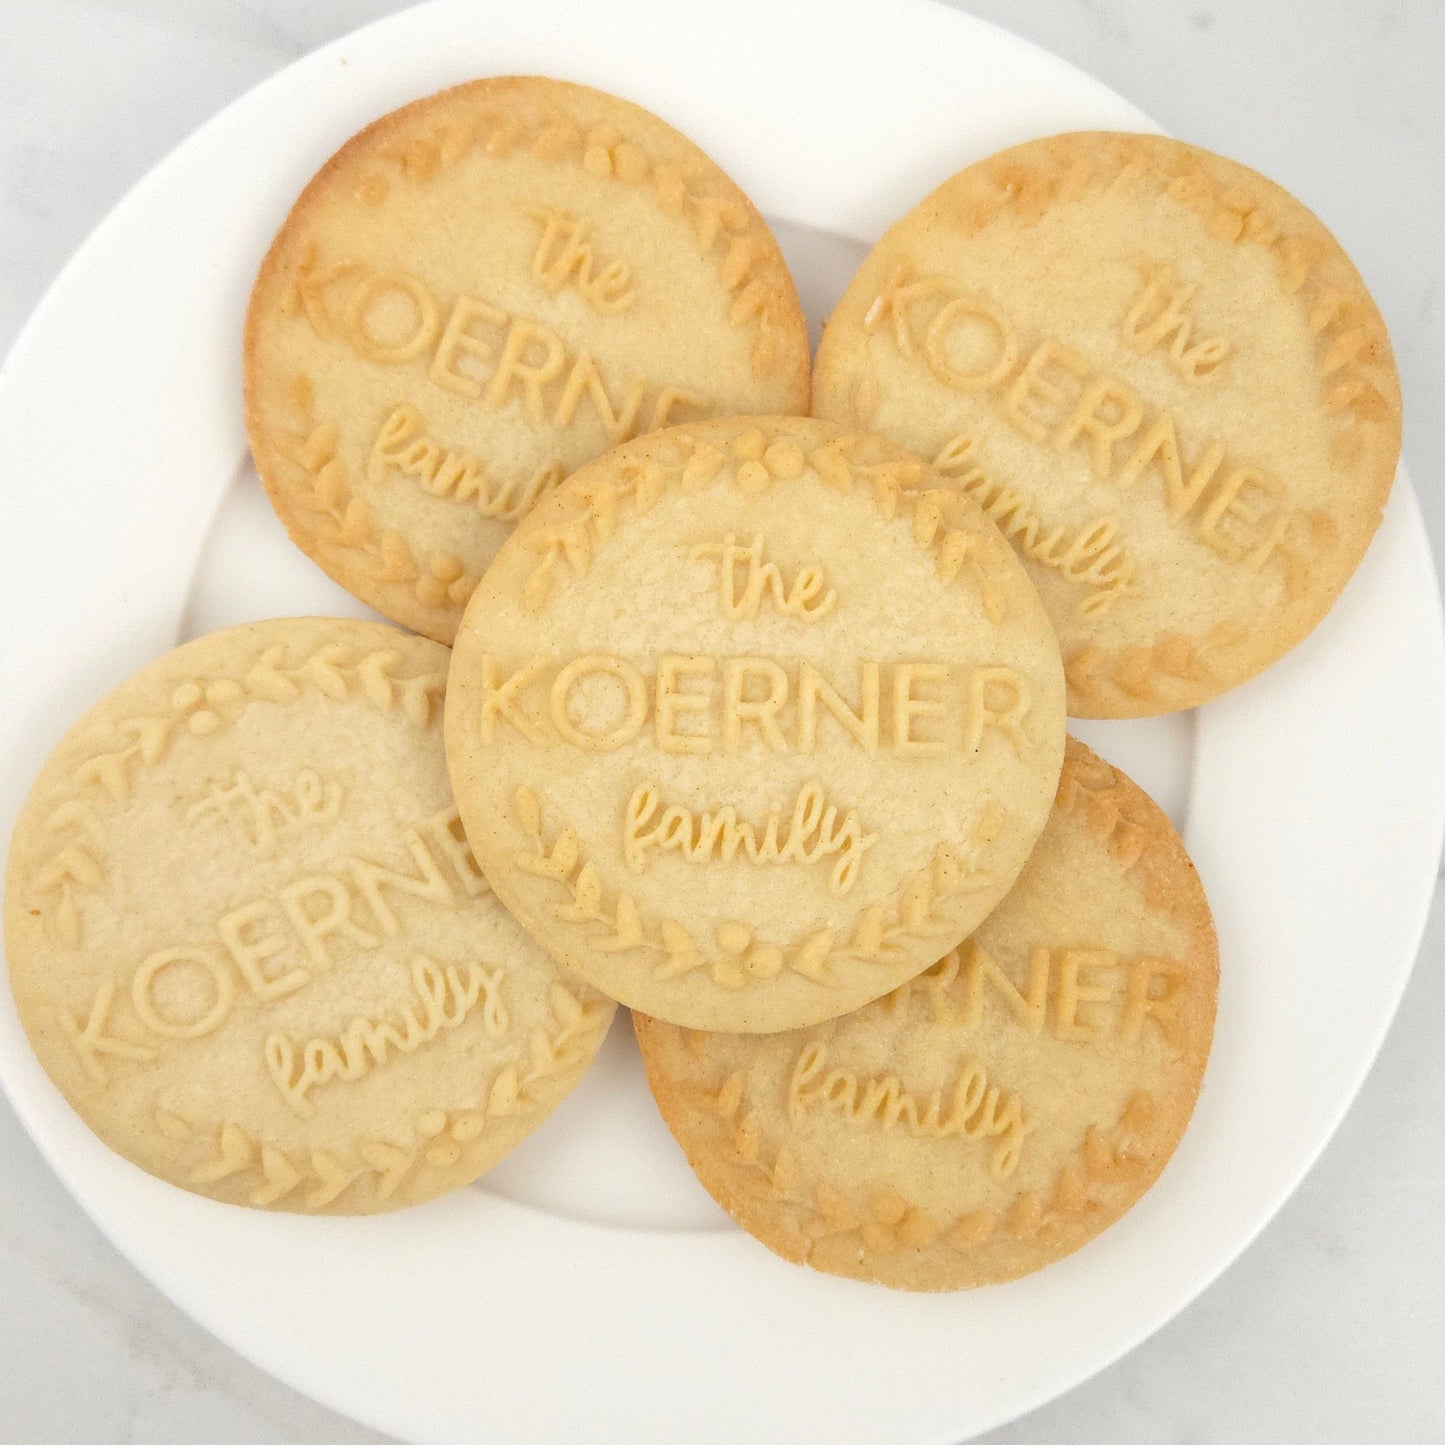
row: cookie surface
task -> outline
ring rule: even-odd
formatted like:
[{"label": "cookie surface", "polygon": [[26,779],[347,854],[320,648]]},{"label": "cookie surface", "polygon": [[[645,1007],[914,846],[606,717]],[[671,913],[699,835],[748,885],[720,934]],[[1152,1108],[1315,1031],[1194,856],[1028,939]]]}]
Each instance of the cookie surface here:
[{"label": "cookie surface", "polygon": [[34,1050],[63,1094],[107,1145],[160,1178],[224,1201],[308,1212],[362,1213],[412,1204],[473,1180],[531,1131],[581,1076],[604,1036],[614,1008],[547,958],[490,893],[465,846],[446,777],[440,719],[446,649],[382,624],[302,618],[234,628],[195,640],[143,669],[78,721],[48,760],[17,822],[6,878],[5,937],[11,985]]},{"label": "cookie surface", "polygon": [[641,107],[585,87],[534,77],[505,77],[458,86],[390,113],[343,145],[301,194],[264,260],[251,299],[244,340],[247,424],[259,475],[294,541],[344,587],[397,622],[449,643],[474,584],[519,516],[577,466],[634,434],[712,414],[807,411],[809,340],[793,283],[767,224],[735,184],[690,141]]},{"label": "cookie surface", "polygon": [[1134,784],[1070,739],[1054,812],[1016,886],[971,939],[916,979],[856,1013],[803,1031],[764,1037],[693,1032],[633,1015],[649,1081],[666,1121],[707,1189],[740,1224],[781,1256],[829,1272],[915,1290],[959,1289],[1018,1277],[1074,1251],[1125,1212],[1149,1188],[1169,1158],[1191,1115],[1212,1039],[1218,966],[1214,928],[1199,879],[1167,817]]},{"label": "cookie surface", "polygon": [[799,1026],[857,1007],[927,966],[974,927],[1015,878],[1048,814],[1063,750],[1063,682],[1058,650],[1039,601],[1008,546],[972,503],[936,486],[926,468],[890,443],[803,418],[730,418],[641,438],[586,467],[524,519],[478,587],[458,635],[447,691],[447,752],[460,812],[479,863],[504,903],[558,957],[617,1000],[690,1026],[766,1031]]},{"label": "cookie surface", "polygon": [[930,459],[955,487],[974,496],[1018,549],[1051,614],[1064,654],[1073,716],[1141,717],[1195,705],[1255,675],[1304,637],[1326,612],[1365,552],[1393,480],[1400,446],[1400,388],[1384,323],[1354,267],[1317,217],[1275,184],[1240,165],[1162,136],[1078,132],[1022,144],[962,170],[890,229],[865,261],[825,328],[814,375],[814,414],[872,428]]}]

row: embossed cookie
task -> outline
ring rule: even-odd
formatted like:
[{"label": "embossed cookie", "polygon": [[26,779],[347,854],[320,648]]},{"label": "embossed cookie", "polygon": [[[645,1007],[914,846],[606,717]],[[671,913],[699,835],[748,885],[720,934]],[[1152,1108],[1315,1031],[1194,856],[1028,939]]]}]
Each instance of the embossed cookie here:
[{"label": "embossed cookie", "polygon": [[956,489],[975,498],[1019,551],[1051,614],[1066,660],[1071,714],[1092,717],[1136,717],[1194,706],[1255,675],[1303,638],[1326,612],[1365,552],[1393,480],[1400,444],[1400,389],[1384,324],[1356,270],[1320,221],[1291,195],[1245,167],[1176,141],[1147,135],[1082,132],[1026,143],[968,167],[891,228],[864,263],[826,327],[814,378],[814,414],[873,428],[928,458]]},{"label": "embossed cookie", "polygon": [[40,1060],[64,1095],[106,1144],[158,1177],[223,1201],[306,1212],[363,1213],[409,1205],[471,1181],[529,1133],[579,1079],[604,1036],[614,1008],[544,955],[488,890],[464,842],[446,775],[440,713],[448,655],[441,646],[380,624],[306,618],[237,627],[195,640],[146,667],[78,721],[46,763],[15,828],[5,888],[5,944],[18,1010]]},{"label": "embossed cookie", "polygon": [[892,443],[803,418],[731,418],[638,439],[583,469],[521,522],[476,591],[458,635],[447,691],[447,752],[461,816],[479,863],[503,902],[560,959],[620,1002],[692,1027],[769,1031],[800,1026],[856,1008],[926,967],[983,919],[1020,870],[1050,808],[1063,750],[1063,674],[1042,605],[1009,547],[977,509]]},{"label": "embossed cookie", "polygon": [[1203,889],[1177,835],[1159,808],[1129,780],[1070,739],[1053,814],[1014,889],[969,940],[919,977],[856,1013],[803,1031],[763,1037],[694,1032],[633,1015],[648,1077],[662,1113],[704,1186],[741,1225],[779,1255],[824,1271],[916,1290],[960,1289],[1025,1275],[1080,1247],[1127,1211],[1156,1180],[1190,1119],[1211,1043],[1217,983],[1217,944]]},{"label": "embossed cookie", "polygon": [[450,643],[473,586],[518,518],[577,466],[636,434],[714,414],[807,411],[809,344],[796,292],[773,235],[748,199],[695,145],[646,110],[596,90],[543,78],[477,80],[414,103],[383,117],[344,145],[303,191],[262,264],[246,321],[246,421],[259,474],[292,539],[345,588],[396,621]]}]

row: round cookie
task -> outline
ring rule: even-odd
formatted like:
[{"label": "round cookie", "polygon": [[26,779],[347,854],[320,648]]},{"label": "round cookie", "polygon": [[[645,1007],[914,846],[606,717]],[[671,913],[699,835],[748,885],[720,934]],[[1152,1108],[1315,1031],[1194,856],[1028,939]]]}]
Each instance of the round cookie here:
[{"label": "round cookie", "polygon": [[1328,610],[1367,548],[1393,480],[1400,446],[1400,388],[1384,323],[1355,268],[1320,221],[1292,196],[1246,167],[1162,136],[1081,132],[1025,143],[969,166],[893,226],[866,259],[825,328],[814,375],[814,414],[872,428],[930,459],[952,486],[975,497],[1022,555],[1052,617],[1065,658],[1073,716],[1130,718],[1194,706],[1254,676],[1301,640]]},{"label": "round cookie", "polygon": [[1198,877],[1167,817],[1136,785],[1070,739],[1053,814],[1016,886],[971,939],[916,979],[858,1012],[804,1031],[765,1037],[692,1032],[634,1014],[647,1076],[662,1113],[704,1186],[743,1227],[784,1258],[829,1272],[914,1290],[962,1289],[1025,1275],[1082,1246],[1130,1208],[1161,1173],[1192,1113],[1213,1033],[1218,967],[1215,931]]},{"label": "round cookie", "polygon": [[1012,883],[1047,817],[1063,752],[1062,664],[1042,606],[1010,549],[973,504],[938,485],[925,466],[890,443],[820,422],[782,418],[725,418],[636,440],[583,469],[521,523],[477,588],[458,635],[447,691],[447,752],[461,816],[479,863],[501,899],[553,954],[618,1001],[687,1026],[765,1032],[800,1026],[856,1008],[926,967],[979,923]]},{"label": "round cookie", "polygon": [[545,956],[491,894],[466,848],[447,781],[439,715],[448,656],[441,646],[380,624],[321,618],[254,623],[202,637],[155,661],[104,699],[70,730],[45,765],[17,822],[8,865],[4,915],[9,974],[21,1018],[42,1064],[68,1100],[106,1144],[156,1176],[218,1200],[306,1212],[363,1213],[411,1205],[473,1180],[528,1134],[578,1081],[604,1036],[614,1008]]},{"label": "round cookie", "polygon": [[305,187],[261,265],[245,325],[246,420],[258,473],[293,540],[343,586],[393,620],[449,644],[474,584],[519,516],[576,467],[637,433],[714,414],[807,410],[809,346],[800,304],[776,241],[750,200],[699,148],[647,110],[594,89],[537,77],[503,77],[463,84],[389,113],[346,143]]}]

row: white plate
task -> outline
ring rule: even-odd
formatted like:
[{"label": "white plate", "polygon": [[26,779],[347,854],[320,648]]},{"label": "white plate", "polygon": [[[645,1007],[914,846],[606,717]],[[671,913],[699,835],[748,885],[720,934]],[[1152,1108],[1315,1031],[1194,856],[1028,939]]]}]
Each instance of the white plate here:
[{"label": "white plate", "polygon": [[[368,1220],[311,1220],[219,1206],[157,1183],[99,1146],[40,1073],[5,993],[0,1002],[0,1073],[18,1112],[60,1176],[103,1231],[168,1296],[243,1355],[334,1408],[414,1442],[903,1445],[956,1441],[1021,1413],[1097,1371],[1170,1318],[1232,1260],[1284,1201],[1334,1129],[1370,1064],[1398,1000],[1423,928],[1445,813],[1445,651],[1435,582],[1412,490],[1402,474],[1380,533],[1347,593],[1316,635],[1262,679],[1188,719],[1079,729],[1169,803],[1204,874],[1219,923],[1224,962],[1216,1043],[1197,1117],[1162,1181],[1124,1221],[1061,1265],[1009,1286],[947,1298],[900,1295],[787,1267],[726,1223],[689,1174],[648,1104],[624,1023],[569,1104],[483,1185],[409,1212]],[[924,3],[842,0],[819,10],[763,0],[514,0],[484,6],[447,0],[384,21],[290,67],[205,126],[122,201],[63,273],[14,348],[0,382],[5,551],[0,598],[8,692],[0,717],[0,824],[6,831],[33,772],[69,720],[105,689],[182,636],[248,617],[357,608],[286,544],[243,459],[239,336],[245,298],[263,248],[299,187],[340,140],[392,105],[479,73],[541,72],[588,81],[645,103],[699,140],[778,222],[815,320],[841,288],[867,240],[962,163],[1032,135],[1077,127],[1150,127],[1137,111],[1077,70],[987,25]]]}]

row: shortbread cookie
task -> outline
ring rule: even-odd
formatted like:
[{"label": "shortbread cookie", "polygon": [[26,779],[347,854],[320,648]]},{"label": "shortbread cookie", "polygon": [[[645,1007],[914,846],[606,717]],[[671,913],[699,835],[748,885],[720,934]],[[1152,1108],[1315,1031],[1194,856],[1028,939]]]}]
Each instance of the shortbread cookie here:
[{"label": "shortbread cookie", "polygon": [[952,486],[976,498],[1022,555],[1052,617],[1065,657],[1071,714],[1092,717],[1141,717],[1196,705],[1257,674],[1303,638],[1328,610],[1367,548],[1393,480],[1400,445],[1400,389],[1384,324],[1356,270],[1318,218],[1279,187],[1243,166],[1161,136],[1080,132],[1019,145],[963,170],[892,227],[865,261],[826,327],[814,381],[814,414],[875,429],[931,460]]},{"label": "shortbread cookie", "polygon": [[447,690],[447,751],[460,812],[479,863],[502,900],[552,953],[617,1000],[690,1027],[773,1032],[855,1009],[921,970],[975,927],[1012,884],[1049,812],[1063,751],[1062,663],[1040,602],[1008,546],[972,503],[941,487],[921,463],[884,440],[797,418],[734,418],[638,439],[582,470],[522,522],[478,587],[459,632]]},{"label": "shortbread cookie", "polygon": [[449,643],[476,580],[520,515],[577,466],[636,434],[712,414],[807,411],[809,342],[797,295],[774,237],[745,194],[697,147],[654,115],[614,96],[557,80],[512,77],[475,81],[408,105],[369,126],[332,157],[301,194],[262,264],[247,317],[245,355],[247,424],[260,477],[294,541],[344,587],[397,622]]},{"label": "shortbread cookie", "polygon": [[1027,1274],[1082,1246],[1131,1207],[1158,1177],[1190,1119],[1212,1039],[1218,967],[1215,932],[1198,877],[1167,817],[1133,783],[1070,739],[1053,814],[1017,884],[972,938],[924,974],[855,1014],[802,1031],[765,1037],[699,1033],[634,1015],[648,1078],[663,1115],[704,1186],[743,1227],[784,1258],[826,1271],[914,1290],[961,1289]]},{"label": "shortbread cookie", "polygon": [[365,1213],[416,1203],[473,1180],[528,1134],[580,1078],[605,1034],[614,1007],[553,963],[492,896],[465,846],[446,775],[440,713],[448,655],[441,646],[380,624],[320,618],[258,623],[205,636],[157,660],[111,694],[72,728],[45,765],[15,828],[5,890],[5,936],[11,984],[34,1049],[62,1093],[106,1144],[160,1178],[223,1201],[306,1212]]}]

